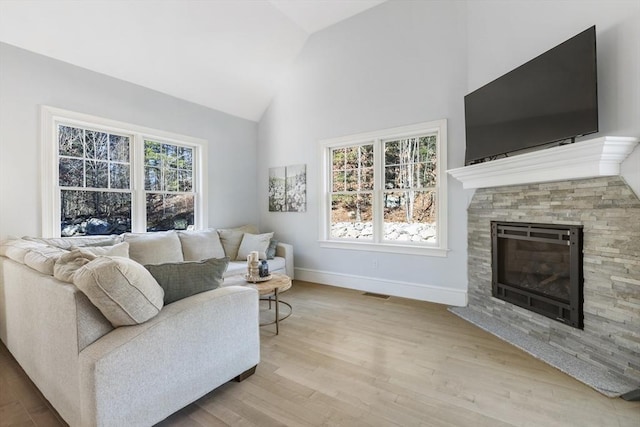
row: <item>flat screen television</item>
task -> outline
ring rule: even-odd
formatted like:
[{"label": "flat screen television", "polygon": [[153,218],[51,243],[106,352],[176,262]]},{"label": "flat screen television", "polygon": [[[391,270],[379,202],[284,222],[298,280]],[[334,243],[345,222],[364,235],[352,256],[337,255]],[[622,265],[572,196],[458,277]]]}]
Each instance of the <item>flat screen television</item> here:
[{"label": "flat screen television", "polygon": [[465,118],[466,142],[465,165],[491,160],[506,154],[559,141],[575,140],[575,137],[598,132],[597,74],[596,59],[596,38],[595,25],[566,41],[493,81],[465,96]]}]

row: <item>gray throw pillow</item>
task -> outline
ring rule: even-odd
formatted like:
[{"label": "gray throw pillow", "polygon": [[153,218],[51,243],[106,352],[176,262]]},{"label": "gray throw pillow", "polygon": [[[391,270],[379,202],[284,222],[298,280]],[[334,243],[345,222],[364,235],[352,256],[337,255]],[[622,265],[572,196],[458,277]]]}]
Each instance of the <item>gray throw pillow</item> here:
[{"label": "gray throw pillow", "polygon": [[267,259],[274,259],[276,255],[276,249],[279,242],[279,241],[275,239],[271,239],[268,247],[266,251],[266,255]]},{"label": "gray throw pillow", "polygon": [[223,282],[223,275],[228,266],[229,258],[213,258],[202,261],[195,261],[175,263],[168,263],[156,265],[144,265],[164,290],[164,304],[166,305],[192,295],[220,287]]}]

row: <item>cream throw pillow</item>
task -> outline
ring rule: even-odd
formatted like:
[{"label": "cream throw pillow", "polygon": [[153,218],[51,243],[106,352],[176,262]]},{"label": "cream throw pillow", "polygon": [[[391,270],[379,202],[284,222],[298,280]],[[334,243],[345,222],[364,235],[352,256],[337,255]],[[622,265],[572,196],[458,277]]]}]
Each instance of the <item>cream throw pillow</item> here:
[{"label": "cream throw pillow", "polygon": [[270,241],[274,234],[272,231],[271,233],[255,234],[246,233],[244,234],[238,251],[236,260],[246,260],[250,252],[255,251],[259,252],[259,259],[267,259],[267,255],[266,252],[269,246]]},{"label": "cream throw pillow", "polygon": [[115,327],[139,324],[151,319],[158,314],[163,306],[164,291],[146,268],[140,264],[128,258],[120,257],[98,257],[76,271],[73,277],[74,283]]}]

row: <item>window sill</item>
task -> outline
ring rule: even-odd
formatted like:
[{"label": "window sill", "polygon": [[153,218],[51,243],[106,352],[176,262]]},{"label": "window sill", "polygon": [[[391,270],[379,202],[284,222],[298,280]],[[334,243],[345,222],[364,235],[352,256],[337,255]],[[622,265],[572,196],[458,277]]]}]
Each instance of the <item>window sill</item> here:
[{"label": "window sill", "polygon": [[400,254],[417,255],[439,257],[447,257],[449,249],[438,247],[432,247],[412,245],[407,245],[387,243],[379,243],[354,241],[319,240],[319,243],[321,248],[327,248],[353,250],[375,252],[382,252]]}]

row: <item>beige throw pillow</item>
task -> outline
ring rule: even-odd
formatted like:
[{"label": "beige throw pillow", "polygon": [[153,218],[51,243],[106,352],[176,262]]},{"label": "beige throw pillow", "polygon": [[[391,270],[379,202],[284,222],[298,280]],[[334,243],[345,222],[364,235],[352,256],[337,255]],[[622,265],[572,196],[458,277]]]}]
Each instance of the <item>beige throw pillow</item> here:
[{"label": "beige throw pillow", "polygon": [[255,251],[259,252],[259,259],[267,259],[267,255],[266,252],[269,246],[270,241],[274,234],[272,231],[271,233],[255,234],[246,233],[244,234],[238,251],[236,260],[246,260],[250,252]]},{"label": "beige throw pillow", "polygon": [[140,264],[130,259],[121,257],[98,257],[77,270],[73,277],[74,283],[115,327],[139,324],[151,319],[158,314],[163,306],[164,291],[146,268]]}]

